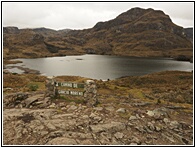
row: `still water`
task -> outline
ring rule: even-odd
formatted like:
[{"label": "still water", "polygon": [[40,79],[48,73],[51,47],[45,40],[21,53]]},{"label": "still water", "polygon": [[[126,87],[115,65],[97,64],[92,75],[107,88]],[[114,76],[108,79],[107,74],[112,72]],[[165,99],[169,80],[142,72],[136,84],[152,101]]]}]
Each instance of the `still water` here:
[{"label": "still water", "polygon": [[28,68],[40,71],[41,75],[52,76],[69,75],[86,77],[90,78],[107,80],[105,79],[113,79],[118,78],[124,76],[128,76],[143,75],[155,72],[170,70],[189,71],[193,70],[193,64],[189,62],[185,62],[177,61],[171,59],[165,58],[140,58],[120,56],[97,55],[83,55],[81,56],[76,56],[54,57],[45,58],[27,59],[16,59],[21,61],[24,63],[12,64],[7,65],[10,66],[19,66]]}]

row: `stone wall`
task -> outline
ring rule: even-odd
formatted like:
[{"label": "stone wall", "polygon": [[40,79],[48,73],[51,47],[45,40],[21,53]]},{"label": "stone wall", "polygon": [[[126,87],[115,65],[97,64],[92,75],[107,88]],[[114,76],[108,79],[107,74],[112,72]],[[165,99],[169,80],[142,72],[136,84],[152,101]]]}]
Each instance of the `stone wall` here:
[{"label": "stone wall", "polygon": [[98,102],[96,95],[97,97],[97,89],[95,81],[91,80],[87,80],[85,86],[84,90],[85,89],[84,97],[85,101],[86,102],[88,106],[93,106],[97,104]]}]

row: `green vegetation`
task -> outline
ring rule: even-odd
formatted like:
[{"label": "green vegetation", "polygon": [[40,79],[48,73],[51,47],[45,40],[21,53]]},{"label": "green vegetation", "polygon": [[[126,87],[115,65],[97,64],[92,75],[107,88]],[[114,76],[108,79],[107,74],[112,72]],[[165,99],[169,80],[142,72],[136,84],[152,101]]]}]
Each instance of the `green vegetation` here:
[{"label": "green vegetation", "polygon": [[38,85],[36,84],[29,84],[29,90],[32,91],[36,91],[38,89]]},{"label": "green vegetation", "polygon": [[[115,80],[111,80],[106,82],[96,80],[97,88],[97,94],[98,100],[102,103],[100,104],[106,103],[108,104],[112,103],[117,104],[124,102],[128,103],[135,99],[136,100],[145,102],[149,102],[153,104],[168,104],[175,103],[173,104],[179,103],[183,104],[185,103],[192,104],[193,100],[193,73],[191,72],[167,71],[161,72],[142,76],[133,76],[120,78]],[[3,74],[3,87],[6,93],[10,93],[22,91],[22,92],[35,91],[46,91],[45,84],[46,77],[34,74],[19,74],[15,75],[11,73]],[[70,76],[60,76],[55,79],[60,82],[62,81],[82,83],[88,78]],[[66,96],[62,96],[58,98],[53,99],[60,99],[66,101],[66,102],[84,103],[83,97],[77,96],[72,96],[68,95]]]}]

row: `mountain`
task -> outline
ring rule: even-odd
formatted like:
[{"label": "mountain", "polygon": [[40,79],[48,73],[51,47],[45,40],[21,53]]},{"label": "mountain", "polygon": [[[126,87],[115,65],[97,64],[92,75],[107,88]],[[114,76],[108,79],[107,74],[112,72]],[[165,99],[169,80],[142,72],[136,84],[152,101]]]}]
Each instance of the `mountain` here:
[{"label": "mountain", "polygon": [[184,28],[184,32],[187,38],[192,42],[193,42],[193,28]]},{"label": "mountain", "polygon": [[101,54],[122,55],[144,57],[154,56],[165,57],[177,57],[182,55],[188,58],[191,58],[193,53],[193,48],[192,43],[187,35],[186,30],[182,27],[175,25],[167,14],[166,15],[163,11],[150,9],[133,8],[111,20],[104,22],[99,22],[92,28],[81,30],[61,30],[57,31],[45,28],[29,29],[18,29],[15,27],[3,27],[4,58],[23,57],[34,57],[55,56],[75,54],[83,54],[87,53],[96,54]]}]

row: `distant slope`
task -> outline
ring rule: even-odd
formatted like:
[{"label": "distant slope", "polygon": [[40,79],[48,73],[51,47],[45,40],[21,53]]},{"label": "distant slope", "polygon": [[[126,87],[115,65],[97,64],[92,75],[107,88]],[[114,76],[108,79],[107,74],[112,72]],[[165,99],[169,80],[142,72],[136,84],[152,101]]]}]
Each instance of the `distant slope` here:
[{"label": "distant slope", "polygon": [[168,57],[177,57],[181,54],[191,59],[193,51],[192,52],[192,43],[187,35],[187,30],[182,27],[176,25],[171,21],[170,17],[163,12],[158,10],[149,9],[133,8],[121,14],[114,19],[104,22],[99,22],[92,28],[81,30],[63,30],[57,31],[45,28],[31,29],[26,29],[20,30],[16,28],[4,28],[4,58],[16,57],[36,57],[51,56],[75,54],[85,54],[83,53],[100,54],[125,55],[143,57],[155,56]]},{"label": "distant slope", "polygon": [[91,29],[81,31],[69,32],[72,36],[80,38],[84,38],[86,42],[85,47],[87,49],[92,49],[95,53],[104,54],[129,55],[130,56],[175,56],[176,52],[182,50],[190,53],[190,57],[192,50],[192,44],[186,37],[183,32],[183,28],[174,24],[171,20],[168,15],[166,15],[161,11],[156,11],[152,9],[134,8],[130,10],[121,14],[114,19],[106,22],[99,22]]},{"label": "distant slope", "polygon": [[184,28],[184,31],[187,38],[192,42],[193,40],[193,28]]}]

